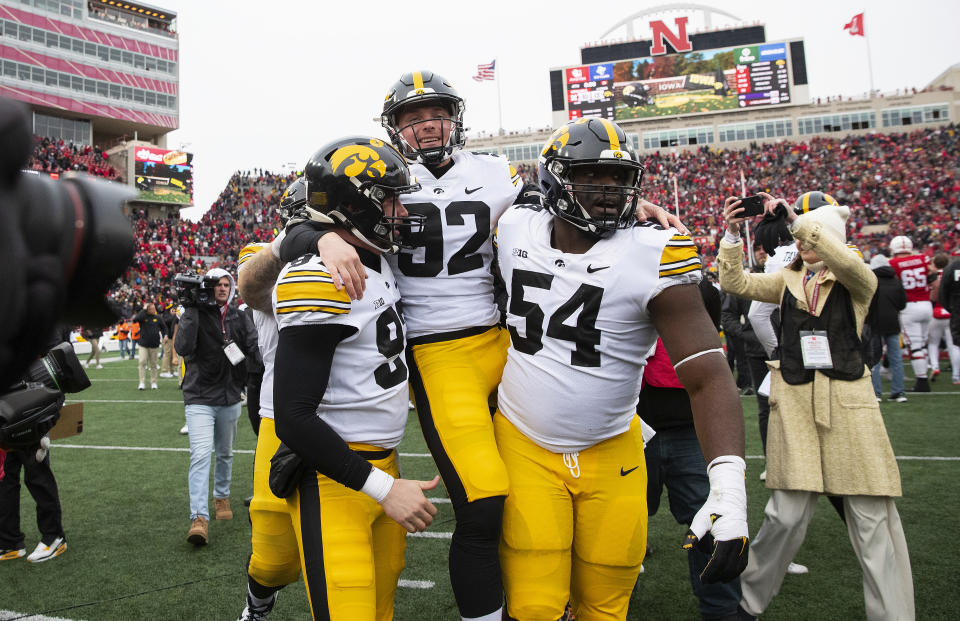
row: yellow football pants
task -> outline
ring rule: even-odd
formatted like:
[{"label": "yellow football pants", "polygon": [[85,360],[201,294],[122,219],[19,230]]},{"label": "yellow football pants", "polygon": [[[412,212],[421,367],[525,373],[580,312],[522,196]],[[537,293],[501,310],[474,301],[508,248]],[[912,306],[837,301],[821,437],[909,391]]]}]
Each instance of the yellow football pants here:
[{"label": "yellow football pants", "polygon": [[[287,500],[296,529],[308,598],[314,621],[388,621],[393,618],[395,593],[399,576],[404,566],[406,530],[386,515],[378,503],[361,492],[352,490],[318,472],[315,477],[306,477],[295,494]],[[399,476],[396,451],[391,451],[389,457],[370,461],[372,465],[395,477]],[[352,449],[361,451],[382,450],[368,445],[350,444]]]},{"label": "yellow football pants", "polygon": [[269,418],[261,418],[254,464],[254,488],[249,510],[251,525],[251,554],[248,566],[248,575],[261,585],[268,587],[281,587],[297,581],[300,573],[300,557],[295,529],[286,500],[274,496],[269,487],[270,462],[280,443],[276,435],[274,420]]},{"label": "yellow football pants", "polygon": [[509,487],[507,473],[497,449],[488,399],[500,382],[509,344],[509,333],[497,326],[482,333],[453,340],[413,345],[409,352],[411,379],[419,418],[424,435],[454,505],[458,506],[484,498],[507,495]]},{"label": "yellow football pants", "polygon": [[645,461],[639,419],[635,417],[628,431],[578,453],[558,454],[539,447],[497,411],[494,420],[497,443],[510,477],[511,491],[506,500],[500,554],[509,616],[520,621],[555,621],[563,615],[567,601],[571,602],[578,621],[625,620],[630,598],[645,553],[647,521]]}]

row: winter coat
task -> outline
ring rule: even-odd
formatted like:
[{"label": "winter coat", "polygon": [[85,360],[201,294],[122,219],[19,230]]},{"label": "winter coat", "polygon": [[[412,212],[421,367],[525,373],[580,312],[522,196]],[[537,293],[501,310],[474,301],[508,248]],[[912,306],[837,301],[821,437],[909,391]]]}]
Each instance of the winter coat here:
[{"label": "winter coat", "polygon": [[[833,380],[817,370],[813,382],[789,386],[780,375],[779,361],[767,361],[771,371],[770,412],[767,449],[767,487],[771,489],[800,490],[840,495],[901,496],[901,485],[898,467],[872,387],[870,372],[866,369],[863,377],[852,381]],[[794,238],[815,251],[829,269],[804,283],[805,267],[798,271],[788,268],[772,274],[744,274],[742,268],[742,244],[721,241],[718,259],[721,287],[732,293],[764,302],[780,303],[787,288],[796,299],[797,308],[807,310],[807,295],[812,295],[816,283],[820,282],[820,293],[814,312],[819,315],[835,283],[840,282],[850,292],[857,332],[861,332],[877,283],[877,278],[861,258],[843,243],[825,231],[821,223],[800,216],[791,228]]]}]

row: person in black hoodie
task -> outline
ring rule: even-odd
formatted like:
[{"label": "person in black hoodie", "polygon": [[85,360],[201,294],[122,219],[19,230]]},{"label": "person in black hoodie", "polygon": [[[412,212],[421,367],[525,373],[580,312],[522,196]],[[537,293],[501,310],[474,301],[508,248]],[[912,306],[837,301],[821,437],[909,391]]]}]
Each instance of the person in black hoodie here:
[{"label": "person in black hoodie", "polygon": [[162,338],[166,336],[166,328],[164,323],[157,312],[156,306],[153,302],[145,304],[142,310],[135,316],[133,321],[140,324],[140,349],[138,358],[139,390],[145,390],[146,369],[150,370],[151,389],[157,389],[158,363],[158,351]]},{"label": "person in black hoodie", "polygon": [[955,343],[960,345],[960,259],[954,259],[947,267],[944,271],[940,279],[939,293],[939,302],[951,313],[950,324],[951,334]]},{"label": "person in black hoodie", "polygon": [[[905,308],[907,300],[905,291],[889,261],[883,254],[877,254],[870,260],[870,265],[878,280],[878,288],[868,318],[875,343],[879,340],[879,348],[886,344],[886,352],[891,375],[891,393],[889,399],[896,402],[903,402],[907,400],[905,395],[904,370],[900,340],[899,312]],[[872,369],[872,378],[874,390],[879,402],[882,393],[880,373],[882,362],[877,362]]]}]

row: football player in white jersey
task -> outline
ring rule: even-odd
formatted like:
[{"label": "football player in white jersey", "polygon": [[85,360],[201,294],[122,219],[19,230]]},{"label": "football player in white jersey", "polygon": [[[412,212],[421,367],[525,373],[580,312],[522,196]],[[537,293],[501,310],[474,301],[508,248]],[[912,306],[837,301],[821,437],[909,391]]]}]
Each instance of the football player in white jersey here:
[{"label": "football player in white jersey", "polygon": [[[245,607],[238,620],[265,619],[275,605],[279,590],[298,579],[300,572],[300,555],[295,531],[286,500],[273,494],[269,486],[270,460],[280,445],[274,426],[273,389],[274,359],[280,333],[272,308],[269,293],[270,289],[266,289],[257,300],[255,292],[252,300],[257,306],[251,305],[264,370],[260,388],[259,428],[255,455],[253,496],[249,506],[251,529],[251,553],[247,563],[248,589]],[[247,273],[257,265],[268,270],[267,278],[275,282],[282,266],[277,262],[253,261],[255,254],[271,246],[266,243],[251,243],[244,247],[238,255],[238,280],[241,285],[249,278],[258,276]],[[306,188],[303,176],[299,177],[284,191],[278,211],[284,224],[297,210],[306,206]]]},{"label": "football player in white jersey", "polygon": [[[422,430],[450,496],[456,519],[449,555],[451,585],[462,618],[488,621],[501,619],[503,592],[498,552],[503,504],[509,488],[507,473],[497,451],[488,401],[500,381],[510,337],[498,324],[500,312],[495,301],[491,233],[502,213],[513,203],[539,202],[539,187],[522,185],[516,170],[504,157],[464,151],[463,101],[445,78],[430,71],[407,72],[390,88],[383,105],[381,121],[394,144],[405,155],[421,185],[420,191],[400,197],[409,212],[424,217],[422,231],[410,238],[415,246],[389,258],[403,299],[404,316],[409,332],[408,358],[412,387]],[[359,297],[363,284],[362,270],[349,261],[356,253],[334,236],[305,227],[290,228],[282,247],[283,259],[316,249],[330,268],[335,285],[342,282],[351,297]],[[667,213],[652,206],[648,213],[666,221]]]},{"label": "football player in white jersey", "polygon": [[607,120],[587,117],[568,123],[553,134],[540,156],[539,172],[545,205],[517,205],[502,215],[496,235],[499,267],[508,292],[507,323],[511,341],[494,421],[497,443],[512,485],[504,510],[501,558],[509,617],[523,621],[561,619],[568,601],[577,620],[624,619],[646,546],[646,477],[639,419],[635,416],[636,388],[648,352],[661,335],[682,382],[687,386],[711,484],[711,495],[694,519],[684,547],[712,541],[711,558],[702,576],[704,582],[729,581],[745,568],[747,536],[743,418],[739,398],[714,327],[703,306],[698,288],[702,263],[689,236],[634,219],[643,169],[620,127]]},{"label": "football player in white jersey", "polygon": [[405,533],[423,531],[432,521],[437,509],[422,494],[439,483],[398,479],[396,447],[401,440],[407,416],[408,371],[404,363],[405,329],[397,309],[399,295],[392,272],[381,254],[398,250],[400,234],[414,222],[398,200],[400,194],[418,189],[404,160],[394,148],[375,138],[357,137],[338,140],[319,150],[305,166],[306,199],[303,211],[355,246],[369,276],[366,299],[353,301],[335,288],[326,265],[312,253],[287,264],[280,272],[273,294],[273,309],[280,330],[275,359],[274,398],[277,437],[300,457],[309,472],[286,499],[294,525],[313,619],[381,621],[392,619],[394,592],[404,563]]}]

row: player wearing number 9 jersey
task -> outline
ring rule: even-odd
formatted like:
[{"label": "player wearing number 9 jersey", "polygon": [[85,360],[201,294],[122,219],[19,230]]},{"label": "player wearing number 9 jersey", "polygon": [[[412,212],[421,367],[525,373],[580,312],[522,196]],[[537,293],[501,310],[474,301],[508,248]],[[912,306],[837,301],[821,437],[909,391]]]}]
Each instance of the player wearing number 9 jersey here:
[{"label": "player wearing number 9 jersey", "polygon": [[398,479],[396,447],[401,440],[407,416],[408,373],[404,362],[405,332],[398,310],[399,294],[391,270],[381,253],[397,251],[405,231],[416,222],[408,217],[397,196],[417,189],[405,162],[393,148],[378,139],[361,137],[338,140],[319,150],[305,166],[306,200],[303,213],[325,224],[355,246],[369,273],[368,296],[355,302],[336,289],[326,266],[317,255],[307,254],[281,268],[273,294],[273,309],[279,327],[274,386],[277,437],[301,458],[308,469],[288,501],[297,539],[313,619],[380,621],[392,620],[394,592],[404,563],[405,531],[423,531],[437,511],[422,494],[437,484]]},{"label": "player wearing number 9 jersey", "polygon": [[638,224],[634,217],[643,169],[620,127],[601,118],[582,118],[555,131],[541,154],[539,172],[545,207],[521,204],[508,210],[500,220],[495,238],[499,268],[508,291],[507,324],[511,339],[494,421],[497,443],[512,485],[504,510],[501,558],[509,617],[516,619],[560,619],[569,600],[577,619],[625,619],[646,546],[646,474],[639,420],[635,415],[639,379],[646,356],[660,334],[691,397],[696,424],[710,469],[712,495],[693,521],[689,544],[693,545],[711,529],[718,543],[703,576],[704,582],[731,580],[746,566],[746,501],[743,477],[743,423],[738,394],[724,360],[716,332],[703,307],[697,285],[702,266],[691,238],[653,224]]},{"label": "player wearing number 9 jersey", "polygon": [[909,343],[911,363],[916,379],[914,392],[929,392],[927,353],[927,343],[929,328],[933,315],[933,308],[929,298],[928,277],[933,270],[928,255],[914,254],[912,241],[907,236],[895,236],[890,243],[890,249],[893,256],[890,260],[890,264],[900,279],[907,296],[907,305],[900,313],[900,323]]}]

